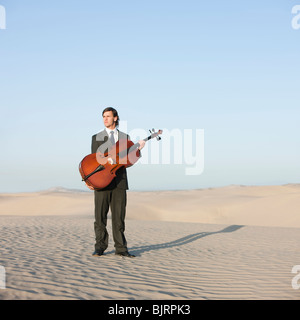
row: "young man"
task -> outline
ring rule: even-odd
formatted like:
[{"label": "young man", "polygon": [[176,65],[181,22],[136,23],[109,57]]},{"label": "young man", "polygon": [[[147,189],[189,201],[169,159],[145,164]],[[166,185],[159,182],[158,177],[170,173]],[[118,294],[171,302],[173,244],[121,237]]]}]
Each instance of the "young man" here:
[{"label": "young man", "polygon": [[[112,218],[112,230],[115,249],[115,254],[127,257],[135,257],[128,252],[126,239],[124,234],[125,228],[125,220],[127,196],[128,185],[126,168],[121,168],[116,172],[116,176],[110,184],[105,188],[99,191],[94,191],[95,211],[95,220],[94,224],[95,236],[96,241],[95,246],[94,256],[101,256],[108,247],[108,233],[106,228],[107,224],[107,215],[110,207]],[[102,113],[105,129],[92,137],[92,153],[100,152],[104,153],[108,150],[120,139],[130,139],[128,135],[118,130],[119,117],[117,112],[114,108],[108,107]],[[145,145],[145,141],[141,140],[139,149],[141,150]]]}]

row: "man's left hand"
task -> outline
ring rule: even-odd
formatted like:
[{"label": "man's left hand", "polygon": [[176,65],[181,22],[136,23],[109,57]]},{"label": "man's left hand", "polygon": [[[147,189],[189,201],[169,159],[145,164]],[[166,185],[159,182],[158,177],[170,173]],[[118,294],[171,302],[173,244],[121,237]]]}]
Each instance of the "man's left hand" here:
[{"label": "man's left hand", "polygon": [[138,142],[140,146],[139,147],[138,149],[141,150],[144,148],[146,142],[143,140],[141,140]]}]

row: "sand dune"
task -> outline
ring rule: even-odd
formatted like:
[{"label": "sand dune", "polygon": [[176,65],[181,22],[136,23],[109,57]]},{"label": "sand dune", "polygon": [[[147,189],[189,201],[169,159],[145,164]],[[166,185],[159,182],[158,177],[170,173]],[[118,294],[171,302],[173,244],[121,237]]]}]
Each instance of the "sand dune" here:
[{"label": "sand dune", "polygon": [[[127,219],[151,220],[227,224],[241,224],[265,226],[295,227],[300,228],[300,217],[299,213],[300,203],[300,185],[294,184],[280,186],[231,186],[218,188],[178,191],[128,192],[128,206]],[[59,188],[34,193],[0,194],[0,215],[60,215],[93,214],[93,192],[82,192]]]},{"label": "sand dune", "polygon": [[293,266],[299,265],[300,219],[298,214],[300,189],[298,185],[254,187],[233,186],[222,188],[185,191],[145,192],[129,192],[128,213],[126,232],[129,248],[137,257],[132,260],[115,256],[112,240],[110,219],[108,225],[110,245],[104,256],[96,258],[91,255],[94,245],[93,222],[93,194],[89,192],[80,192],[58,189],[35,193],[5,194],[0,195],[0,264],[6,270],[6,289],[0,289],[0,299],[178,299],[300,299],[300,290],[292,288]]},{"label": "sand dune", "polygon": [[157,219],[167,221],[179,221],[209,223],[241,224],[267,226],[295,227],[300,228],[300,217],[299,213],[300,203],[300,185],[295,184],[280,186],[231,186],[227,187],[184,191],[147,192],[140,194],[135,193],[129,194],[131,201],[129,201],[131,210],[130,215],[135,218],[150,219]]}]

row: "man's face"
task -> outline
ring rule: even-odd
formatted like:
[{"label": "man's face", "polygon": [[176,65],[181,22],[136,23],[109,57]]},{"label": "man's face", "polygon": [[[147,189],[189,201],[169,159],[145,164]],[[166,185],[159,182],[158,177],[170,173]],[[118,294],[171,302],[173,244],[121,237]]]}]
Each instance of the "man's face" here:
[{"label": "man's face", "polygon": [[115,122],[117,121],[117,117],[115,117],[113,116],[113,112],[111,111],[106,111],[105,113],[104,111],[103,118],[104,126],[109,129],[114,129],[115,127]]}]

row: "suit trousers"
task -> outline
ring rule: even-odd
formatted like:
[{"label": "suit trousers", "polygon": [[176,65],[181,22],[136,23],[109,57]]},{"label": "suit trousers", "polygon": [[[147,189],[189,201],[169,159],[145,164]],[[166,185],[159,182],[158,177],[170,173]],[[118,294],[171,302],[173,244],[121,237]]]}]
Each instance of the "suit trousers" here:
[{"label": "suit trousers", "polygon": [[107,217],[110,207],[111,211],[112,230],[115,249],[115,252],[118,253],[127,251],[127,242],[124,234],[125,230],[125,219],[127,198],[127,194],[125,189],[115,187],[110,190],[106,190],[94,191],[95,211],[95,220],[94,224],[95,238],[96,241],[95,246],[95,250],[106,250],[108,246],[108,238],[109,238],[107,230]]}]

